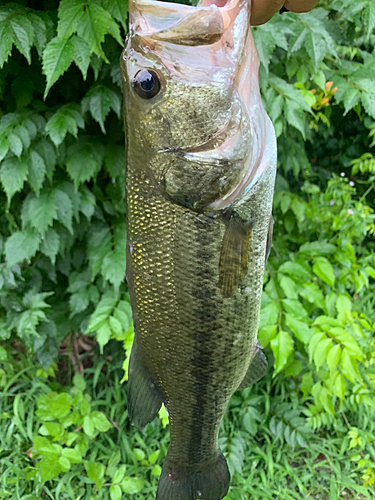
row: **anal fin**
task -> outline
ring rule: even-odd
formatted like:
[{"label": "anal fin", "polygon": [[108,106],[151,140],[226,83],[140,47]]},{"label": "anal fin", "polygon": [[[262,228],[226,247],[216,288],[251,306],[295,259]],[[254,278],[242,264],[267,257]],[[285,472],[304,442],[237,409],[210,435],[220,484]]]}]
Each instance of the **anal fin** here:
[{"label": "anal fin", "polygon": [[224,235],[221,249],[219,265],[219,287],[224,297],[230,297],[247,273],[250,259],[251,236],[253,225],[253,221],[244,222],[234,214],[232,214],[227,225]]},{"label": "anal fin", "polygon": [[249,365],[247,372],[238,389],[241,390],[252,385],[263,377],[266,371],[268,365],[266,357],[262,351],[261,345],[257,342],[255,349],[255,353]]},{"label": "anal fin", "polygon": [[152,380],[148,371],[139,356],[139,350],[135,337],[132,349],[129,364],[129,378],[127,392],[128,413],[131,421],[134,425],[141,429],[155,418],[163,402],[163,398],[160,391]]}]

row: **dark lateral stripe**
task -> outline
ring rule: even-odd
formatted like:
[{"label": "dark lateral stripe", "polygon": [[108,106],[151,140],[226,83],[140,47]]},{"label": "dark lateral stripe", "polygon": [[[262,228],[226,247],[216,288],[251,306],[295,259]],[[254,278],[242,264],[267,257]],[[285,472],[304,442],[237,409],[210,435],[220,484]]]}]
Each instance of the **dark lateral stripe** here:
[{"label": "dark lateral stripe", "polygon": [[202,249],[205,249],[205,258],[196,260],[196,269],[194,279],[195,284],[192,293],[196,300],[195,314],[196,318],[196,331],[194,341],[195,345],[194,349],[195,355],[192,360],[193,366],[194,406],[196,414],[191,426],[188,453],[188,459],[190,463],[196,463],[200,456],[204,443],[202,442],[204,426],[212,427],[212,422],[205,421],[209,415],[205,415],[205,407],[208,397],[211,374],[207,370],[212,364],[211,360],[215,356],[210,340],[216,324],[218,310],[213,289],[212,270],[215,256],[209,250],[209,246],[213,241],[214,236],[213,232],[214,228],[212,221],[208,221],[203,227],[201,222],[197,221],[196,225],[199,230],[196,234],[195,245],[197,250],[196,255],[202,254]]}]

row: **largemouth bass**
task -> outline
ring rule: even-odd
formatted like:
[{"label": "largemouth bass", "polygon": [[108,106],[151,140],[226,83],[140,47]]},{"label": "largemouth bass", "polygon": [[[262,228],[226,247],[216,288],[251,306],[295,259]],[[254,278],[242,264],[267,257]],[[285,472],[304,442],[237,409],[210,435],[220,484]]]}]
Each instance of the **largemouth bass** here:
[{"label": "largemouth bass", "polygon": [[125,104],[127,155],[126,203],[127,209],[127,273],[135,330],[135,338],[130,359],[128,390],[128,410],[131,421],[141,428],[154,419],[164,401],[170,416],[170,446],[164,462],[157,492],[157,500],[221,500],[227,492],[230,478],[226,461],[217,445],[219,427],[231,396],[238,389],[253,383],[263,375],[267,364],[257,340],[263,276],[272,236],[271,210],[276,166],[276,143],[273,127],[261,103],[258,78],[259,63],[250,28],[250,0],[230,0],[220,8],[211,0],[205,0],[196,7],[148,0],[129,0],[130,30],[121,62]]}]

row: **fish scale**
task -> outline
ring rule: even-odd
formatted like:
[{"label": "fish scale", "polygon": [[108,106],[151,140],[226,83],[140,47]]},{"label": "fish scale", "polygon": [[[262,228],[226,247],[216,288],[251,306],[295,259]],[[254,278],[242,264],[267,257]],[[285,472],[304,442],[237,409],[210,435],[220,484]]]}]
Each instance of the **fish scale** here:
[{"label": "fish scale", "polygon": [[[127,167],[126,190],[127,222],[127,277],[134,320],[135,338],[129,365],[128,408],[130,419],[141,428],[153,419],[164,401],[169,413],[170,444],[158,486],[157,500],[221,500],[229,488],[229,472],[226,462],[218,446],[219,427],[231,396],[238,387],[253,383],[263,375],[267,363],[256,341],[267,245],[270,241],[270,220],[276,167],[275,140],[272,126],[262,107],[254,74],[254,53],[240,52],[246,44],[237,40],[229,50],[226,42],[242,36],[251,49],[251,35],[245,23],[250,5],[244,0],[239,1],[239,13],[224,30],[221,43],[214,37],[208,39],[213,48],[193,46],[205,40],[196,30],[188,41],[188,14],[200,8],[162,4],[164,14],[169,8],[172,14],[163,21],[156,15],[161,4],[152,0],[140,0],[130,3],[131,24],[139,27],[139,32],[131,31],[122,61],[127,135]],[[161,81],[156,93],[145,100],[143,90],[138,96],[135,83],[145,69]],[[153,23],[159,27],[163,36],[174,43],[160,41],[161,35],[152,40]],[[209,67],[202,68],[199,62],[205,58],[216,63],[210,78]],[[253,94],[240,88],[247,73]],[[217,10],[201,8],[201,16],[218,15]],[[179,39],[178,22],[180,11],[183,18],[184,30]],[[174,21],[173,36],[168,35],[167,19]],[[144,25],[150,32],[142,33]]]}]

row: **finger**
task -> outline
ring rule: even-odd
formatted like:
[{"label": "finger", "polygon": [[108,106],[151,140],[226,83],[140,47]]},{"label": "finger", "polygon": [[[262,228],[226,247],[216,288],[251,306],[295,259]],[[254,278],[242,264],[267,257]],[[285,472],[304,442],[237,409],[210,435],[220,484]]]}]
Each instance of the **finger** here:
[{"label": "finger", "polygon": [[290,10],[289,11],[298,13],[311,11],[310,10],[318,3],[318,0],[286,0],[284,5],[286,9]]},{"label": "finger", "polygon": [[251,11],[251,25],[256,26],[263,24],[269,20],[275,13],[279,11],[284,4],[286,0],[252,0]]}]

